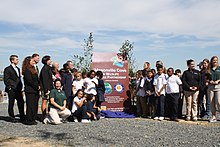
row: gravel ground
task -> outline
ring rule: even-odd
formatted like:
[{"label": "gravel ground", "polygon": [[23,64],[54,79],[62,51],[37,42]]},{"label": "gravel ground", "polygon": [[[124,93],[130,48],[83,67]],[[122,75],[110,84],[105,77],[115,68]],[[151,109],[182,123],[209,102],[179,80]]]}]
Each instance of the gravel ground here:
[{"label": "gravel ground", "polygon": [[213,146],[220,147],[220,122],[214,123],[208,123],[207,121],[189,122],[182,120],[178,123],[177,122],[163,121],[154,121],[154,120],[138,118],[134,119],[101,119],[100,121],[92,122],[88,124],[77,123],[71,122],[55,126],[56,125],[45,125],[39,122],[37,126],[27,126],[23,124],[19,123],[12,123],[7,121],[7,104],[0,104],[0,146],[8,146],[4,144],[4,143],[12,138],[11,144],[13,143],[18,145],[19,139],[16,141],[12,139],[19,138],[27,138],[35,141],[28,141],[24,142],[25,145],[20,146],[43,146],[35,143],[38,142],[43,142],[50,146],[157,146],[190,146],[197,146],[202,147]]}]

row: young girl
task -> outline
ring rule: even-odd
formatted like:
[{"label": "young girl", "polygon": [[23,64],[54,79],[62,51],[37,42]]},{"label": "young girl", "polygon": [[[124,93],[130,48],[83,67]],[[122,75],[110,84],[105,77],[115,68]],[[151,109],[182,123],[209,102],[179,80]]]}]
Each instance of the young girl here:
[{"label": "young girl", "polygon": [[79,72],[77,72],[76,76],[76,80],[73,81],[72,86],[72,91],[73,95],[75,95],[79,89],[83,89],[84,81],[82,78],[82,74]]},{"label": "young girl", "polygon": [[78,122],[78,120],[81,120],[82,123],[86,123],[90,122],[89,117],[87,114],[87,109],[86,105],[83,104],[86,102],[86,98],[83,97],[84,93],[82,89],[79,89],[76,94],[76,96],[73,100],[73,104],[72,109],[73,120],[76,122]]},{"label": "young girl", "polygon": [[96,106],[96,101],[95,96],[89,96],[88,98],[86,94],[87,100],[87,102],[85,104],[87,108],[87,114],[91,119],[92,120],[98,120],[99,118],[98,113],[100,112],[100,108]]},{"label": "young girl", "polygon": [[96,106],[101,107],[101,103],[105,101],[104,95],[105,93],[105,87],[103,79],[102,81],[103,75],[102,71],[97,71],[96,74],[98,80],[98,84],[96,88],[97,93],[97,97]]}]

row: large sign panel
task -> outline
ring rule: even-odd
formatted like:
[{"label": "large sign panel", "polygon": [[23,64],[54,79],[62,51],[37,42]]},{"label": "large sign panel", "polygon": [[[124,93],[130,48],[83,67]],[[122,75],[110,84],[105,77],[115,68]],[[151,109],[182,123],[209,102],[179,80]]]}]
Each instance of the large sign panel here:
[{"label": "large sign panel", "polygon": [[102,71],[104,76],[103,77],[105,84],[106,91],[105,92],[105,102],[102,103],[102,109],[110,110],[115,111],[123,111],[125,108],[126,102],[128,99],[127,92],[129,89],[128,65],[127,61],[124,61],[122,56],[118,54],[114,53],[95,53],[94,52],[93,57],[92,69],[96,71]]}]

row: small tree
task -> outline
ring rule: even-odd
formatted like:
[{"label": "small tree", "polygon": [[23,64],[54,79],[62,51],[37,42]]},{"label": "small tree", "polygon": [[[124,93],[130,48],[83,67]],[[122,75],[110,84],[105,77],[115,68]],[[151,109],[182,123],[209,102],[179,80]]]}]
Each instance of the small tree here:
[{"label": "small tree", "polygon": [[134,43],[132,43],[128,40],[127,40],[121,45],[123,46],[119,49],[119,53],[121,53],[124,57],[126,61],[127,59],[129,66],[129,76],[134,77],[135,75],[135,71],[137,66],[135,66],[135,62],[136,60],[133,54]]},{"label": "small tree", "polygon": [[79,70],[82,71],[86,71],[86,72],[90,71],[91,67],[93,52],[92,54],[93,48],[93,42],[94,42],[92,33],[92,31],[87,39],[84,39],[84,44],[82,45],[83,47],[83,54],[82,56],[78,55],[73,55],[72,57],[74,62],[74,66]]}]

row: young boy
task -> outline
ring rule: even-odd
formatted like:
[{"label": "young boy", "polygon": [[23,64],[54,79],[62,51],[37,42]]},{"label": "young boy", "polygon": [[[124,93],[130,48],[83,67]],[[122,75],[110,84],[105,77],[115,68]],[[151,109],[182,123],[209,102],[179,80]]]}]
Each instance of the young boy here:
[{"label": "young boy", "polygon": [[154,91],[153,78],[153,74],[151,70],[148,70],[146,74],[147,74],[147,76],[145,82],[146,97],[147,103],[147,107],[148,117],[151,118],[155,115],[154,108],[155,103],[154,98]]},{"label": "young boy", "polygon": [[167,107],[169,111],[168,115],[169,115],[171,121],[176,121],[176,122],[180,121],[178,119],[178,100],[180,96],[180,92],[179,87],[182,83],[179,77],[175,75],[174,74],[174,69],[172,68],[168,68],[167,73],[168,75],[166,88],[168,107]]},{"label": "young boy", "polygon": [[164,120],[164,113],[165,109],[164,111],[165,101],[165,88],[167,81],[166,83],[166,78],[164,72],[163,74],[163,69],[164,69],[162,65],[158,65],[157,68],[157,73],[155,77],[154,78],[154,82],[153,82],[155,93],[155,109],[156,113],[154,119],[154,120],[158,120],[159,119],[160,121]]},{"label": "young boy", "polygon": [[144,90],[145,77],[143,77],[142,72],[140,69],[137,73],[138,75],[137,74],[136,89],[137,105],[136,104],[137,108],[137,115],[140,116],[144,117],[145,119],[147,116],[147,107],[146,96],[145,98],[146,94],[145,89]]}]

